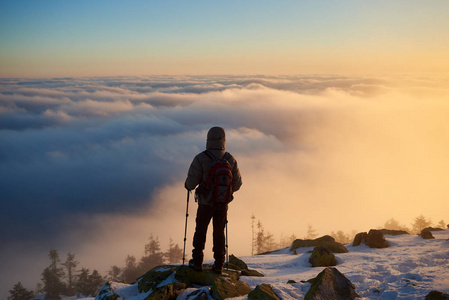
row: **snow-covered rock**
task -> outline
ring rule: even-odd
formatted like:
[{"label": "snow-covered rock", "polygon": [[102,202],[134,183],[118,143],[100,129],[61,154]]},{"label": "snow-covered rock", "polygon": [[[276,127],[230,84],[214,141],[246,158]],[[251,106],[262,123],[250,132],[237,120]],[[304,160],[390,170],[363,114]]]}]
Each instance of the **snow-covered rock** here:
[{"label": "snow-covered rock", "polygon": [[[386,235],[385,238],[390,246],[386,248],[370,248],[363,244],[357,247],[347,246],[348,253],[339,253],[335,254],[338,264],[338,270],[354,285],[355,291],[363,299],[424,299],[433,291],[438,291],[443,295],[448,295],[449,289],[449,230],[433,232],[435,239],[425,240],[415,235]],[[276,295],[282,299],[304,299],[311,287],[311,283],[306,281],[314,278],[326,268],[320,267],[312,268],[308,261],[312,247],[297,248],[298,255],[292,255],[288,248],[276,251],[271,254],[241,257],[248,267],[263,273],[265,277],[240,276],[239,280],[248,284],[251,290],[255,289],[258,285],[269,284]],[[130,285],[111,282],[111,286],[114,294],[118,295],[117,300],[143,300],[149,296],[151,291],[139,291],[138,284]],[[190,300],[199,297],[210,300],[213,294],[209,286],[190,286],[178,296],[178,300]],[[174,276],[168,275],[159,282],[154,288],[165,286],[177,280]],[[243,300],[248,299],[247,294],[234,298],[234,300]],[[168,270],[166,266],[159,271]]]}]

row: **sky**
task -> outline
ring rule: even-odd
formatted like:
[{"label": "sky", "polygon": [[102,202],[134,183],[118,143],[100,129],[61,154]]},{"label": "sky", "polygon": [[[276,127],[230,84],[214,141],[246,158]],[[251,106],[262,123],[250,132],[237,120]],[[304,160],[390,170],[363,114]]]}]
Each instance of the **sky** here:
[{"label": "sky", "polygon": [[449,69],[449,23],[447,15],[449,4],[446,0],[423,1],[409,0],[387,1],[281,1],[193,1],[53,1],[2,1],[0,7],[0,77],[35,77],[102,76],[172,74],[347,74],[434,74],[447,73]]},{"label": "sky", "polygon": [[[243,177],[243,185],[230,209],[230,243],[235,255],[250,254],[251,214],[255,215],[276,238],[293,234],[302,237],[310,224],[322,235],[335,231],[365,231],[383,224],[392,217],[407,226],[421,214],[436,222],[447,220],[448,202],[449,97],[449,22],[445,16],[449,5],[448,1],[284,1],[231,1],[216,3],[208,1],[0,1],[0,277],[0,298],[18,281],[33,290],[48,262],[47,252],[54,247],[64,258],[67,252],[75,253],[82,266],[104,272],[112,265],[123,265],[127,254],[139,257],[150,234],[158,236],[164,249],[170,238],[183,243],[186,194],[183,184],[189,166],[195,154],[204,149],[207,130],[216,125],[226,128],[228,150],[237,158]],[[191,205],[188,239],[192,240],[195,205]]]}]

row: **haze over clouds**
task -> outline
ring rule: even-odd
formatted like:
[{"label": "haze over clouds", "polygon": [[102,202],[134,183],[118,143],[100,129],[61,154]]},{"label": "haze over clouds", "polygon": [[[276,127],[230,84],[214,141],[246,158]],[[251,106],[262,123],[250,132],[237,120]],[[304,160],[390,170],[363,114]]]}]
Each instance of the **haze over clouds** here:
[{"label": "haze over clouds", "polygon": [[[204,149],[207,130],[216,124],[227,129],[227,149],[238,158],[244,185],[229,209],[229,233],[231,252],[241,255],[251,254],[251,217],[253,213],[277,239],[282,234],[304,236],[309,223],[322,235],[338,230],[365,230],[379,226],[393,216],[403,224],[409,224],[421,213],[434,221],[447,220],[449,188],[447,172],[449,165],[448,79],[407,77],[384,78],[322,76],[152,76],[147,77],[62,78],[44,80],[4,79],[0,80],[0,186],[2,202],[0,213],[0,267],[5,290],[20,280],[31,286],[39,281],[40,273],[47,264],[47,251],[56,247],[64,256],[67,251],[75,252],[81,265],[106,271],[112,265],[123,265],[127,254],[142,255],[145,242],[151,233],[158,237],[164,249],[170,237],[182,245],[186,199],[186,192],[183,186],[187,170],[194,155]],[[191,203],[187,254],[191,252],[195,205]]]}]

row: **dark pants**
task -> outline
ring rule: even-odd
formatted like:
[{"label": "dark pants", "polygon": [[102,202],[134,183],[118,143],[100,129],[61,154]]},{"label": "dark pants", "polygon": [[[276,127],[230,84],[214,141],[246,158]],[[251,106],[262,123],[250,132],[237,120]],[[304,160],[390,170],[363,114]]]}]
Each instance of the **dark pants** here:
[{"label": "dark pants", "polygon": [[216,204],[213,206],[199,204],[196,219],[196,227],[193,242],[192,258],[197,264],[201,265],[203,261],[203,251],[205,246],[207,230],[211,219],[213,219],[213,248],[215,263],[216,267],[222,268],[225,260],[225,236],[224,231],[227,220],[227,204]]}]

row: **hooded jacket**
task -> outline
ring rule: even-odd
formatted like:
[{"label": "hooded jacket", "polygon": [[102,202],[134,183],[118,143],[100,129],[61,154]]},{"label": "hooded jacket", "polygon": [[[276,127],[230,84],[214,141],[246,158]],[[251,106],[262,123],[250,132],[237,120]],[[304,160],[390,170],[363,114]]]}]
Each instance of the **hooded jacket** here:
[{"label": "hooded jacket", "polygon": [[[195,156],[188,171],[188,175],[185,184],[186,189],[191,190],[195,189],[198,184],[206,182],[211,162],[211,159],[206,153],[202,152]],[[206,149],[214,155],[218,159],[222,159],[225,153],[226,138],[224,129],[220,127],[214,127],[209,130],[207,136]],[[240,189],[242,182],[241,174],[240,173],[237,162],[233,156],[229,153],[227,160],[231,166],[233,178],[232,185],[232,191],[234,192]],[[199,204],[206,204],[202,203]]]}]

